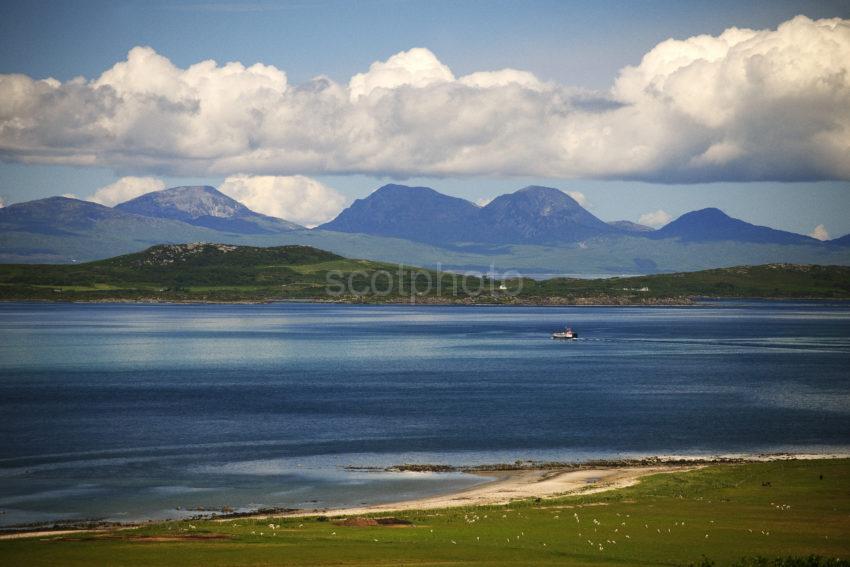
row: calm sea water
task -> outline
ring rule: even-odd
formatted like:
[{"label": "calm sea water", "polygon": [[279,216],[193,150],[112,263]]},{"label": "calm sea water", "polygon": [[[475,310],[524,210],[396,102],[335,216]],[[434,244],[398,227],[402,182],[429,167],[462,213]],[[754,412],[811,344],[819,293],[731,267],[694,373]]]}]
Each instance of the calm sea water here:
[{"label": "calm sea water", "polygon": [[[525,459],[574,460],[594,457],[768,451],[847,451],[850,444],[850,305],[825,303],[713,303],[694,308],[530,308],[306,305],[0,305],[0,525],[82,518],[132,520],[193,515],[192,508],[280,506],[316,508],[395,500],[445,491],[482,481],[465,475],[348,472],[344,466],[383,466],[407,462],[467,464]],[[580,331],[581,340],[570,343],[551,341],[549,333],[567,323]]]}]

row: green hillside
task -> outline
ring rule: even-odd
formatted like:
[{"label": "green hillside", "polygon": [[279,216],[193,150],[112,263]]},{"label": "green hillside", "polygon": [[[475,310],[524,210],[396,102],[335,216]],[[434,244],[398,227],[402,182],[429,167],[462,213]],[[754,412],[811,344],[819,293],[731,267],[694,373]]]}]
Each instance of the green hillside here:
[{"label": "green hillside", "polygon": [[[307,246],[296,245],[264,248],[221,244],[156,245],[142,252],[83,264],[0,265],[0,300],[73,300],[262,301],[281,299],[354,299],[361,296],[397,298],[410,295],[412,288],[426,292],[429,280],[435,294],[438,280],[441,291],[463,293],[450,274],[364,260],[347,259],[335,254]],[[480,278],[470,278],[470,286],[480,287]]]},{"label": "green hillside", "polygon": [[[596,279],[555,278],[541,281],[523,281],[523,295],[546,297],[584,297],[598,295],[641,298],[688,297],[698,296],[724,298],[850,298],[850,267],[785,264],[768,264],[757,266],[744,266],[689,272],[631,277]],[[516,281],[510,285],[520,285]]]},{"label": "green hillside", "polygon": [[774,264],[644,276],[595,279],[557,278],[542,280],[519,278],[502,281],[372,261],[350,259],[312,247],[296,245],[265,248],[219,244],[157,245],[143,252],[83,264],[41,265],[0,265],[0,300],[112,301],[117,300],[170,301],[260,301],[302,299],[371,302],[411,300],[426,302],[581,304],[586,303],[619,304],[683,303],[695,297],[740,298],[850,298],[850,267]]}]

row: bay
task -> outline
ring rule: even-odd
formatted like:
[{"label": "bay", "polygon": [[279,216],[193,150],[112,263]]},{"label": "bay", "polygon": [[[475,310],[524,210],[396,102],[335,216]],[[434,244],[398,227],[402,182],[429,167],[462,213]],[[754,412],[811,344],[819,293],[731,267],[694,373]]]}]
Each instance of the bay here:
[{"label": "bay", "polygon": [[[525,460],[578,460],[670,454],[704,455],[763,452],[847,452],[850,439],[850,306],[842,302],[710,302],[692,307],[508,307],[368,306],[293,303],[248,305],[1,304],[0,313],[0,525],[92,518],[125,521],[191,516],[200,508],[327,507],[400,500],[463,488],[483,481],[471,475],[350,471],[346,467],[382,467],[402,463],[478,464]],[[567,325],[579,331],[579,341],[551,341],[550,332]]]}]

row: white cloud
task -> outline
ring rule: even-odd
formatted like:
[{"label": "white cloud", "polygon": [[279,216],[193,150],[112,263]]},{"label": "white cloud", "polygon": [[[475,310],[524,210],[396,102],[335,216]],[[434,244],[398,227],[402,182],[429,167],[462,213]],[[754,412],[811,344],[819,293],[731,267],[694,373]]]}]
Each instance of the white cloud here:
[{"label": "white cloud", "polygon": [[414,48],[407,51],[401,52],[392,56],[385,62],[375,62],[371,64],[368,72],[354,75],[349,82],[349,89],[352,100],[371,94],[375,89],[382,89],[389,90],[404,86],[410,86],[420,88],[437,83],[449,82],[454,80],[454,76],[449,67],[440,62],[430,50],[423,48]]},{"label": "white cloud", "polygon": [[826,228],[823,224],[819,224],[807,235],[818,240],[825,241],[830,239],[830,236]]},{"label": "white cloud", "polygon": [[159,191],[165,188],[165,184],[162,180],[152,177],[123,177],[112,183],[98,189],[93,194],[85,199],[90,201],[111,207],[147,193],[155,191]]},{"label": "white cloud", "polygon": [[492,197],[483,197],[475,200],[475,204],[479,206],[480,207],[484,207],[490,203],[493,199]]},{"label": "white cloud", "polygon": [[588,202],[586,196],[582,192],[576,191],[566,191],[566,194],[573,198],[577,203],[583,207],[585,207]]},{"label": "white cloud", "polygon": [[0,208],[5,208],[6,204],[6,202],[4,198],[2,197],[0,197]]},{"label": "white cloud", "polygon": [[322,76],[301,85],[289,85],[285,72],[272,66],[204,61],[182,69],[147,46],[132,48],[126,59],[92,80],[79,78],[64,82],[12,74],[0,75],[0,159],[7,161],[106,167],[139,175],[226,176],[246,172],[256,175],[331,174],[361,173],[381,176],[508,175],[567,178],[636,179],[663,182],[850,179],[850,19],[812,20],[801,15],[772,30],[729,29],[719,35],[664,41],[645,54],[638,65],[622,69],[609,92],[590,92],[538,80],[532,73],[514,69],[475,72],[456,79],[451,69],[426,48],[414,48],[374,63],[342,85]]},{"label": "white cloud", "polygon": [[641,224],[653,227],[660,227],[670,222],[672,219],[671,215],[660,209],[653,212],[649,212],[641,215],[638,220],[638,223]]},{"label": "white cloud", "polygon": [[291,221],[309,227],[313,227],[333,219],[347,204],[347,199],[338,192],[314,179],[302,176],[265,176],[237,175],[227,178],[219,188],[221,192],[240,202],[249,208],[257,212]]},{"label": "white cloud", "polygon": [[492,71],[476,72],[462,77],[457,81],[464,85],[479,88],[490,88],[494,87],[514,85],[534,90],[544,90],[547,86],[539,80],[535,75],[529,72],[513,69],[504,69],[499,71]]},{"label": "white cloud", "polygon": [[78,197],[76,194],[72,193],[64,193],[60,196],[71,199],[78,199]]}]

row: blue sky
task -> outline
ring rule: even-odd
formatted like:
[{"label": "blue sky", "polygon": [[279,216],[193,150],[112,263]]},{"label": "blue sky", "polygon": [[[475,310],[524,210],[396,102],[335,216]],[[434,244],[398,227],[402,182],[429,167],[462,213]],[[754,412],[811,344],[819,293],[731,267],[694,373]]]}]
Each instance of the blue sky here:
[{"label": "blue sky", "polygon": [[[800,13],[811,18],[850,18],[849,2],[573,2],[465,2],[366,0],[347,2],[297,0],[286,2],[5,2],[0,9],[0,74],[19,73],[37,79],[52,77],[64,82],[80,75],[90,80],[124,59],[131,48],[146,44],[181,69],[206,59],[271,65],[286,72],[289,85],[299,85],[321,74],[343,85],[355,74],[366,72],[371,64],[415,47],[426,47],[458,77],[478,71],[511,68],[532,72],[540,80],[597,91],[609,90],[622,67],[639,64],[643,55],[668,38],[684,39],[701,34],[718,35],[731,26],[770,30]],[[700,183],[678,183],[676,178],[637,181],[611,179],[607,175],[585,178],[515,174],[486,175],[477,170],[474,174],[410,175],[403,183],[428,185],[447,193],[477,201],[530,184],[544,184],[584,193],[590,209],[605,220],[631,219],[660,208],[673,216],[701,207],[716,206],[749,221],[804,233],[823,223],[833,237],[850,232],[850,183],[842,179],[791,182],[737,180]],[[9,155],[0,165],[0,195],[8,203],[67,193],[84,196],[126,174],[154,174],[169,185],[203,182],[219,186],[226,176],[203,171],[133,171],[125,166],[28,165]],[[402,177],[397,174],[304,171],[350,199],[364,196],[381,184]]]}]

